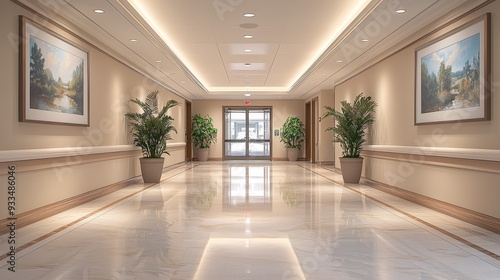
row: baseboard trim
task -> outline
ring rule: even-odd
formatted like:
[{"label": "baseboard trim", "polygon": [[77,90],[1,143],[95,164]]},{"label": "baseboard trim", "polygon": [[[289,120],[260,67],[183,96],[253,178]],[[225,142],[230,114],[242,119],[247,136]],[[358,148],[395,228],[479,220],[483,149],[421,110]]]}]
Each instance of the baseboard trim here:
[{"label": "baseboard trim", "polygon": [[[364,184],[373,188],[395,196],[428,208],[439,212],[460,220],[477,226],[495,233],[500,234],[500,219],[472,210],[452,204],[426,196],[400,188],[383,183],[363,177],[362,176],[360,183]],[[340,168],[335,167],[331,168],[331,166],[322,166],[322,168],[328,169],[340,174],[342,173]]]},{"label": "baseboard trim", "polygon": [[[207,161],[221,161],[223,160],[222,157],[209,157],[208,156]],[[200,158],[195,157],[191,159],[193,160],[192,161],[200,162],[199,159]]]},{"label": "baseboard trim", "polygon": [[[142,176],[137,176],[132,178],[93,190],[56,202],[34,209],[22,213],[15,216],[16,220],[16,228],[21,228],[68,210],[106,195],[124,188],[134,184],[142,183]],[[10,229],[6,226],[10,220],[6,219],[2,219],[0,222],[1,227],[0,230],[0,235],[7,233]]]},{"label": "baseboard trim", "polygon": [[317,162],[317,164],[322,165],[328,165],[333,166],[335,165],[335,161],[321,161]]},{"label": "baseboard trim", "polygon": [[[15,215],[16,221],[16,228],[21,228],[50,217],[101,197],[135,184],[139,184],[143,183],[142,176],[141,175],[122,181],[87,192],[56,202],[34,209]],[[6,226],[11,220],[5,219],[0,220],[0,235],[7,233],[10,229]],[[163,168],[162,172],[168,171],[186,163],[184,162],[180,162]]]},{"label": "baseboard trim", "polygon": [[[288,158],[289,157],[274,157],[273,156],[272,161],[289,161]],[[303,157],[299,157],[298,156],[297,161],[307,161],[307,159]]]},{"label": "baseboard trim", "polygon": [[500,219],[472,210],[465,208],[439,200],[413,192],[379,182],[369,179],[363,177],[360,182],[361,183],[373,188],[406,200],[428,208],[434,210],[452,217],[477,226],[495,233],[500,234]]}]

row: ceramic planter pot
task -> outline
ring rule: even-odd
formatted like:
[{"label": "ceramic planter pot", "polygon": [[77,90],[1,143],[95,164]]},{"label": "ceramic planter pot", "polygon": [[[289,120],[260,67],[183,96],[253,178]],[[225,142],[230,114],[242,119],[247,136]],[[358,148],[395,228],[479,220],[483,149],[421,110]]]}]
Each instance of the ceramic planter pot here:
[{"label": "ceramic planter pot", "polygon": [[163,170],[164,158],[140,158],[141,171],[144,183],[156,183],[160,182],[161,175]]},{"label": "ceramic planter pot", "polygon": [[287,148],[287,151],[288,161],[297,161],[299,150],[300,149],[294,148]]},{"label": "ceramic planter pot", "polygon": [[339,157],[340,161],[342,174],[344,182],[345,183],[355,183],[355,184],[359,183],[361,175],[363,163],[363,158],[351,158]]},{"label": "ceramic planter pot", "polygon": [[207,148],[201,148],[199,149],[198,150],[198,158],[200,162],[204,162],[208,161],[208,159],[209,149]]}]

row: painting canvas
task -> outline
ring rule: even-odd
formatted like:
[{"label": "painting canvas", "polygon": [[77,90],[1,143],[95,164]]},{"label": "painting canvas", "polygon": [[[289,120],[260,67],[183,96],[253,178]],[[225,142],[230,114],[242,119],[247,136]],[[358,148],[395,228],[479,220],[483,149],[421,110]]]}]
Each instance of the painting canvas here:
[{"label": "painting canvas", "polygon": [[442,122],[480,120],[489,120],[489,97],[490,91],[488,87],[489,69],[489,58],[487,18],[482,16],[481,20],[477,20],[458,31],[449,34],[416,51],[416,61],[417,67],[416,74],[415,123],[420,124]]},{"label": "painting canvas", "polygon": [[22,43],[21,48],[21,81],[20,100],[21,112],[20,117],[21,121],[26,121],[50,123],[60,123],[89,126],[88,107],[88,53],[50,31],[21,16]]}]

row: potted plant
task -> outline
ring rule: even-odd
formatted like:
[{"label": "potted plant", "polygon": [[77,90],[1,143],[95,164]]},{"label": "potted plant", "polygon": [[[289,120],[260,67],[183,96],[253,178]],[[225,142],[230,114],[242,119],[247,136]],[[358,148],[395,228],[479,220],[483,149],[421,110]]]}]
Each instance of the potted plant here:
[{"label": "potted plant", "polygon": [[305,127],[301,120],[297,117],[288,117],[282,127],[280,138],[280,142],[283,142],[287,151],[288,161],[297,161],[298,153],[302,146],[302,144],[305,140]]},{"label": "potted plant", "polygon": [[334,132],[334,142],[339,142],[342,150],[342,156],[340,160],[342,175],[345,183],[359,183],[361,175],[363,159],[360,155],[362,146],[365,142],[365,131],[368,126],[374,122],[374,114],[377,103],[369,96],[363,96],[363,93],[356,96],[352,104],[346,101],[341,101],[341,109],[338,111],[328,106],[323,107],[327,110],[322,118],[333,116],[334,126],[325,130]]},{"label": "potted plant", "polygon": [[170,154],[166,151],[167,145],[167,140],[171,140],[171,131],[178,132],[172,124],[174,120],[171,116],[167,114],[168,110],[173,107],[179,105],[178,101],[174,100],[168,100],[166,104],[158,111],[158,101],[157,96],[160,91],[156,90],[147,95],[146,101],[142,101],[136,98],[130,101],[136,104],[142,109],[143,113],[135,112],[129,112],[125,114],[126,118],[130,121],[130,127],[133,138],[133,142],[135,146],[141,147],[143,155],[140,159],[142,176],[145,183],[156,183],[160,181],[164,161],[163,154]]},{"label": "potted plant", "polygon": [[213,125],[213,120],[209,115],[203,116],[197,114],[192,117],[192,137],[194,146],[198,148],[198,157],[199,161],[208,161],[208,155],[211,144],[216,143],[217,139],[217,129]]}]

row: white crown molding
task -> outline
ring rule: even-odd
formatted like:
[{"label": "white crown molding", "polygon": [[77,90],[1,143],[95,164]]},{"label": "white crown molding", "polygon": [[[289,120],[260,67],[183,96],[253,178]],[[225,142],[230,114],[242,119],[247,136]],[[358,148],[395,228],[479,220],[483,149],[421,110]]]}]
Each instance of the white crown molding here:
[{"label": "white crown molding", "polygon": [[[140,148],[130,145],[115,145],[113,146],[78,147],[49,148],[43,149],[34,149],[12,150],[6,150],[0,151],[0,162],[7,162],[42,159],[75,156],[99,154],[106,153],[111,153],[131,151],[140,151]],[[167,143],[167,148],[186,147],[186,142],[177,142],[175,143]]]},{"label": "white crown molding", "polygon": [[500,150],[486,149],[459,148],[443,147],[429,147],[407,146],[381,145],[368,145],[363,147],[363,150],[368,151],[382,152],[407,154],[418,155],[435,156],[453,158],[469,159],[474,160],[496,161],[500,161]]}]

